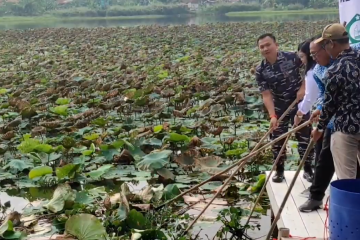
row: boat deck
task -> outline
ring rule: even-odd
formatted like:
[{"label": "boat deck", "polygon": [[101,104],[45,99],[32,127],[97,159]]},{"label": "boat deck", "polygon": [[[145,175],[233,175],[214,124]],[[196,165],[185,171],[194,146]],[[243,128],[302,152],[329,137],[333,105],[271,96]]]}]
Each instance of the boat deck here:
[{"label": "boat deck", "polygon": [[[298,208],[307,200],[306,196],[300,194],[311,185],[311,184],[302,177],[304,171],[301,171],[297,179],[287,202],[283,210],[280,218],[277,224],[278,229],[282,228],[286,228],[290,229],[290,233],[292,236],[309,237],[324,238],[325,223],[327,219],[327,213],[322,209],[316,211],[305,213],[299,211]],[[291,182],[295,175],[295,171],[285,171],[285,181],[281,183],[274,183],[270,179],[266,187],[267,192],[269,197],[272,210],[275,216],[279,210],[281,204],[291,183]],[[329,188],[328,188],[322,204],[325,205],[327,198],[329,195]],[[266,176],[269,177],[270,171],[266,171]],[[336,180],[335,173],[332,180]]]}]

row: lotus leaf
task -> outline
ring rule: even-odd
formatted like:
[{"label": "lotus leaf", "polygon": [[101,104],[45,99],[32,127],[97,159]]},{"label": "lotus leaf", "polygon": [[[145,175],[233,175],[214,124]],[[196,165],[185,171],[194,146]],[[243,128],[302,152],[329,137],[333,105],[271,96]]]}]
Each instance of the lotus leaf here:
[{"label": "lotus leaf", "polygon": [[72,206],[76,198],[76,194],[74,190],[72,190],[70,186],[67,184],[60,184],[55,190],[52,198],[44,207],[55,213],[62,211],[64,208],[68,208]]},{"label": "lotus leaf", "polygon": [[20,159],[22,160],[17,159],[13,159],[2,168],[4,169],[10,169],[10,171],[16,174],[17,172],[21,172],[26,169],[30,169],[34,167],[33,163],[25,159]]},{"label": "lotus leaf", "polygon": [[29,178],[31,179],[35,179],[33,178],[44,176],[48,174],[52,174],[53,173],[53,169],[51,167],[45,166],[39,166],[41,167],[37,167],[33,169],[29,172]]},{"label": "lotus leaf", "polygon": [[132,209],[129,213],[126,219],[126,223],[130,229],[135,229],[145,230],[150,227],[150,223],[149,223],[148,219],[145,218],[142,213],[135,211],[137,210]]},{"label": "lotus leaf", "polygon": [[112,168],[113,168],[113,165],[109,164],[108,165],[104,165],[99,168],[96,170],[92,171],[87,174],[89,176],[93,179],[98,179],[108,171]]},{"label": "lotus leaf", "polygon": [[99,219],[98,219],[94,216],[90,214],[80,214],[72,216],[66,221],[65,227],[65,231],[70,234],[76,237],[80,240],[105,240],[107,235],[105,228],[102,225]]},{"label": "lotus leaf", "polygon": [[144,159],[136,165],[141,170],[145,171],[147,170],[154,171],[162,168],[167,164],[169,163],[170,156],[172,153],[172,151],[170,150],[162,150],[164,151],[154,152],[149,154],[142,158]]},{"label": "lotus leaf", "polygon": [[66,177],[71,178],[73,178],[74,177],[77,170],[79,169],[80,165],[74,164],[68,164],[64,166],[56,168],[56,174],[59,179],[62,179]]}]

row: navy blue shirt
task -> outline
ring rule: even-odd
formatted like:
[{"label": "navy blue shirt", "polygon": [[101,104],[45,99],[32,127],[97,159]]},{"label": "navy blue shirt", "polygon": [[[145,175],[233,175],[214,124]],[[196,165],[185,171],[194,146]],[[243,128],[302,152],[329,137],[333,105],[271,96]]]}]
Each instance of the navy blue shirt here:
[{"label": "navy blue shirt", "polygon": [[[273,98],[275,106],[278,108],[285,102],[293,102],[296,98],[297,92],[300,88],[302,84],[303,79],[301,74],[303,64],[297,54],[293,52],[286,52],[280,51],[278,54],[277,60],[274,64],[270,64],[265,58],[257,67],[256,70],[256,80],[259,87],[260,92],[268,90],[272,93]],[[285,110],[288,106],[281,107],[281,110]]]}]

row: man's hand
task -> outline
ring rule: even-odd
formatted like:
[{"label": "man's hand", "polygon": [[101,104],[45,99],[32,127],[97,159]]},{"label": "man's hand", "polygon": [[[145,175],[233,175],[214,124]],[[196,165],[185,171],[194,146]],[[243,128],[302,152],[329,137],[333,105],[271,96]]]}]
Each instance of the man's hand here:
[{"label": "man's hand", "polygon": [[318,122],[320,114],[321,114],[321,111],[317,109],[317,110],[314,111],[310,117],[310,121],[313,123],[314,122]]},{"label": "man's hand", "polygon": [[299,111],[298,111],[295,116],[294,119],[294,127],[298,126],[302,120],[303,114]]},{"label": "man's hand", "polygon": [[315,142],[317,142],[321,137],[323,133],[324,132],[321,132],[316,129],[314,129],[311,134],[312,137]]},{"label": "man's hand", "polygon": [[305,94],[305,88],[302,87],[298,90],[297,95],[297,99],[296,97],[297,102],[299,102],[304,98]]},{"label": "man's hand", "polygon": [[269,128],[271,131],[271,132],[275,130],[278,126],[279,125],[276,117],[272,117],[270,121],[270,125]]}]

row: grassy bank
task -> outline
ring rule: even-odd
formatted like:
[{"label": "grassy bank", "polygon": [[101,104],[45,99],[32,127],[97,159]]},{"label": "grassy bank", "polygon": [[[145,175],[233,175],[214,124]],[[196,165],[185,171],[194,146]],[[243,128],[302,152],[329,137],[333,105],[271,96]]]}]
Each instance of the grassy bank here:
[{"label": "grassy bank", "polygon": [[276,15],[307,15],[312,14],[316,15],[323,14],[336,14],[340,11],[339,10],[335,8],[327,8],[323,9],[313,9],[293,10],[275,10],[277,11],[271,10],[254,11],[240,12],[229,12],[224,15],[231,17],[252,16]]}]

